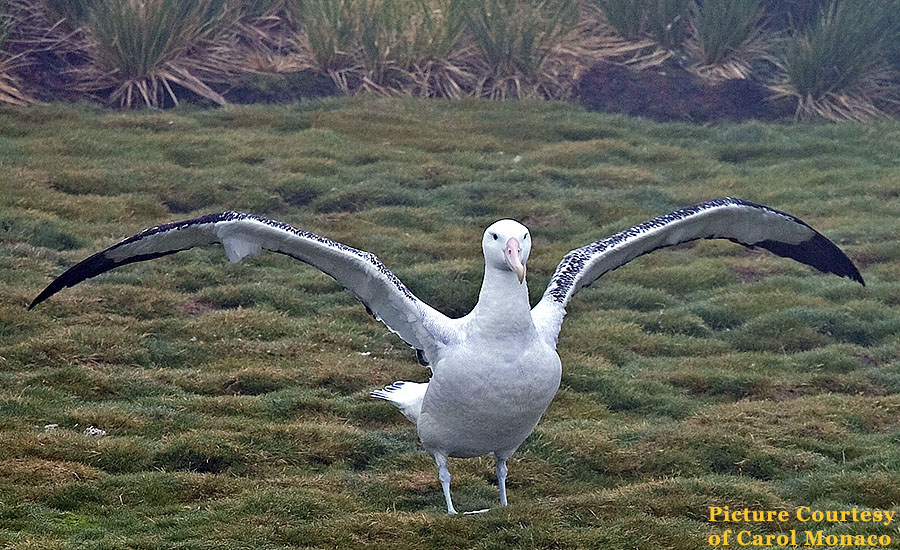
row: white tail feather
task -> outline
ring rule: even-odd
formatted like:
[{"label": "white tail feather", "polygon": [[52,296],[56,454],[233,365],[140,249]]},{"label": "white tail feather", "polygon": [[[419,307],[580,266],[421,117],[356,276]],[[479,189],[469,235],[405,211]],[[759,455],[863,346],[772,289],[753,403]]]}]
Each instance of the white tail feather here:
[{"label": "white tail feather", "polygon": [[397,381],[385,387],[383,390],[375,390],[370,393],[371,397],[387,400],[398,408],[405,417],[416,424],[421,408],[423,399],[428,386],[428,383],[416,383],[404,381]]}]

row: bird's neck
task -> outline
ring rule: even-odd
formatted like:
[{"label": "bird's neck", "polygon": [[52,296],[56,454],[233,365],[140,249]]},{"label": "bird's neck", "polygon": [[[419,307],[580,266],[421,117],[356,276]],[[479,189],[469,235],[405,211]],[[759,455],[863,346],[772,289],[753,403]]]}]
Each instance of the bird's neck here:
[{"label": "bird's neck", "polygon": [[509,270],[486,267],[483,281],[478,301],[472,313],[472,319],[477,326],[500,336],[506,334],[520,334],[526,331],[533,331],[534,327],[531,316],[527,285],[519,282],[515,273]]}]

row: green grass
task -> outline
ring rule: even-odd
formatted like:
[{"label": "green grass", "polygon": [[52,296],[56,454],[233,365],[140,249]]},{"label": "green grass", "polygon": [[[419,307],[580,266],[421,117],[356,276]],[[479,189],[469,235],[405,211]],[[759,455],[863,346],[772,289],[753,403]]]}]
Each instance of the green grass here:
[{"label": "green grass", "polygon": [[[900,455],[900,229],[900,125],[731,125],[703,127],[603,116],[556,103],[464,101],[454,103],[354,98],[286,106],[120,113],[89,106],[49,105],[0,112],[0,456],[0,545],[14,549],[235,548],[700,548],[723,527],[706,523],[707,506],[840,509],[897,508]],[[866,287],[725,242],[700,242],[648,255],[604,277],[572,302],[559,342],[564,369],[561,391],[538,427],[510,462],[510,508],[470,517],[446,517],[433,462],[418,446],[413,427],[390,405],[367,398],[368,390],[397,379],[426,380],[411,351],[327,277],[301,264],[269,254],[232,266],[219,248],[197,250],[125,268],[60,293],[30,313],[24,307],[55,276],[84,256],[151,225],[233,207],[273,217],[376,253],[413,291],[447,314],[463,315],[474,303],[481,277],[480,235],[487,224],[506,215],[527,223],[535,239],[527,283],[535,301],[564,252],[671,209],[724,194],[745,197],[798,215],[841,245],[861,268]],[[456,506],[464,511],[496,505],[497,493],[490,459],[451,460]],[[897,534],[894,527],[822,525],[827,533]],[[103,438],[83,434],[91,424],[108,432]]]}]

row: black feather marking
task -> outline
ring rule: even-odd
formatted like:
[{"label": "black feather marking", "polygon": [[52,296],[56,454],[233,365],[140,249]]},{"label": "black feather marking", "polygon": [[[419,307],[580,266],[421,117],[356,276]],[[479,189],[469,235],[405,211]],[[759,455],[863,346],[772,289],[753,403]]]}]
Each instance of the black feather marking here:
[{"label": "black feather marking", "polygon": [[421,366],[428,366],[431,364],[430,363],[425,355],[424,351],[420,349],[416,349],[416,354],[417,360]]},{"label": "black feather marking", "polygon": [[787,243],[769,240],[759,242],[754,245],[768,250],[777,255],[794,259],[811,266],[823,272],[830,273],[853,280],[865,286],[865,283],[857,268],[847,256],[832,242],[817,232],[812,239],[795,245]]},{"label": "black feather marking", "polygon": [[113,260],[105,255],[108,249],[90,257],[77,264],[65,272],[53,281],[31,302],[27,309],[30,310],[63,288],[71,287],[83,281],[120,266],[136,262],[154,259],[181,251],[175,250],[158,253],[135,256],[119,261]]}]

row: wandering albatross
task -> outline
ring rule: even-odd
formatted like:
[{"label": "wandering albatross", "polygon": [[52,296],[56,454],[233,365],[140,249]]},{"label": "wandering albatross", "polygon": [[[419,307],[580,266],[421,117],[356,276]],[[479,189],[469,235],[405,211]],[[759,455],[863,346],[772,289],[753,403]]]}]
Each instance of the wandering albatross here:
[{"label": "wandering albatross", "polygon": [[416,427],[421,444],[436,462],[448,513],[456,513],[451,499],[448,457],[471,457],[494,454],[501,506],[508,504],[505,485],[508,459],[531,433],[558,390],[562,369],[556,346],[567,303],[579,291],[605,273],[653,250],[703,238],[727,239],[747,247],[762,247],[776,254],[864,284],[858,269],[836,245],[798,218],[766,206],[735,198],[721,198],[677,210],[567,253],[557,267],[540,301],[532,309],[524,280],[533,238],[526,226],[509,219],[497,221],[484,232],[482,245],[485,261],[484,277],[477,303],[468,315],[452,320],[417,298],[376,256],[277,221],[233,211],[152,227],[93,255],[74,266],[53,281],[30,303],[29,310],[60,290],[120,266],[219,242],[232,263],[265,250],[284,254],[320,269],[352,292],[373,316],[415,349],[420,362],[432,369],[429,383],[399,381],[371,394],[394,404]]}]

